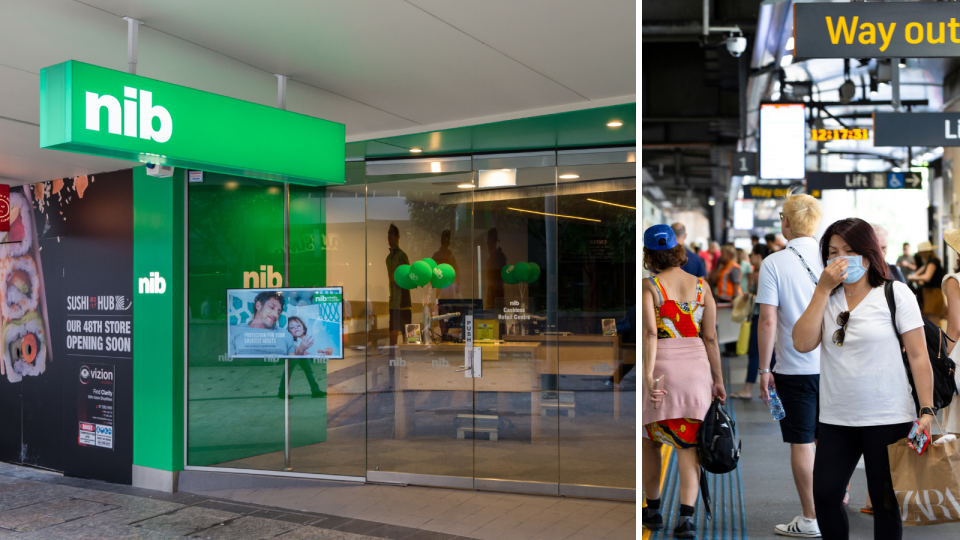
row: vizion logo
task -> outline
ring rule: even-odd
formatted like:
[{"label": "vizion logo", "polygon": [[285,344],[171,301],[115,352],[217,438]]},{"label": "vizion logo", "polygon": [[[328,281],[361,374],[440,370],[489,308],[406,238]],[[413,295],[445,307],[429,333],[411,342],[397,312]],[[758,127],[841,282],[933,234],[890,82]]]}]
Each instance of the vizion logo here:
[{"label": "vizion logo", "polygon": [[139,294],[163,294],[166,289],[166,284],[165,279],[159,276],[159,272],[150,272],[150,278],[139,278],[138,282],[139,286]]},{"label": "vizion logo", "polygon": [[[85,92],[86,129],[100,132],[101,128],[101,110],[105,108],[107,112],[107,125],[108,133],[156,141],[160,143],[168,142],[172,134],[172,119],[168,109],[152,103],[152,92],[124,86],[124,99],[122,116],[120,101],[115,97],[107,94],[99,95],[93,92]],[[159,129],[155,130],[153,120],[159,119]],[[138,91],[139,93],[139,115],[138,110]]]}]

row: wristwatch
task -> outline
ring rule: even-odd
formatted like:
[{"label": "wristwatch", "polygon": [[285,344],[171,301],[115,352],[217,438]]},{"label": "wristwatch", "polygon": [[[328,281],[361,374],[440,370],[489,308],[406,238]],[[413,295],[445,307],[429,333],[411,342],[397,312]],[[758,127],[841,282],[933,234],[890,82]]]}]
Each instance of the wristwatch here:
[{"label": "wristwatch", "polygon": [[768,373],[772,372],[772,369],[764,369],[762,370],[758,369],[758,374],[761,374]]},{"label": "wristwatch", "polygon": [[929,407],[921,407],[920,412],[920,416],[927,414],[934,416],[936,415],[935,410]]}]

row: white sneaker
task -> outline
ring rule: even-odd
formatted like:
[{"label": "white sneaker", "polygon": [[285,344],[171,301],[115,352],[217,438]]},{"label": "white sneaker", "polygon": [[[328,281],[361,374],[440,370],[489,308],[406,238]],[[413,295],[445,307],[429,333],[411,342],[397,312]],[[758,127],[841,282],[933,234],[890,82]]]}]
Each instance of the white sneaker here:
[{"label": "white sneaker", "polygon": [[816,519],[811,520],[807,519],[802,516],[797,516],[789,524],[783,525],[783,524],[775,526],[775,533],[779,535],[791,537],[814,538],[818,538],[822,536]]}]

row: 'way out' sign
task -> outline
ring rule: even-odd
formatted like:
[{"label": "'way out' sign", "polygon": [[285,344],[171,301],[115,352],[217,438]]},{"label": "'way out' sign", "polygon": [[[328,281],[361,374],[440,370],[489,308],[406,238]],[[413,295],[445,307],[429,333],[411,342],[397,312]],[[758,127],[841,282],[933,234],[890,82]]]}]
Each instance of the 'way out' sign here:
[{"label": "'way out' sign", "polygon": [[41,147],[142,162],[147,162],[306,185],[342,184],[345,180],[345,128],[342,124],[74,61],[41,69]]},{"label": "'way out' sign", "polygon": [[960,4],[952,2],[925,3],[919,2],[854,2],[850,3],[799,3],[794,5],[794,17],[795,57],[800,58],[827,58],[960,57]]}]

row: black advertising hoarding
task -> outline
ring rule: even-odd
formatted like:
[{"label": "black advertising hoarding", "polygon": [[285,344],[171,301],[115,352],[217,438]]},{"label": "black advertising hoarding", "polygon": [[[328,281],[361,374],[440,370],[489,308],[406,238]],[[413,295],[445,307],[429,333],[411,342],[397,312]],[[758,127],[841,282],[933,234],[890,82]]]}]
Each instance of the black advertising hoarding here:
[{"label": "black advertising hoarding", "polygon": [[817,58],[889,58],[960,57],[960,5],[952,2],[852,2],[848,3],[799,3],[794,5],[794,54],[798,59]]},{"label": "black advertising hoarding", "polygon": [[953,112],[937,113],[879,113],[874,113],[874,146],[960,146],[960,113]]},{"label": "black advertising hoarding", "polygon": [[[63,179],[11,189],[11,230],[7,235],[6,251],[0,261],[17,271],[7,273],[2,298],[18,300],[6,302],[3,320],[3,368],[0,377],[0,405],[6,413],[0,416],[0,459],[62,471],[67,475],[130,484],[132,480],[132,365],[133,215],[132,170]],[[108,386],[100,375],[113,378]],[[91,380],[84,384],[84,369]]]}]

